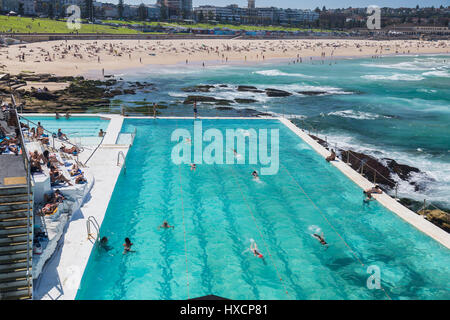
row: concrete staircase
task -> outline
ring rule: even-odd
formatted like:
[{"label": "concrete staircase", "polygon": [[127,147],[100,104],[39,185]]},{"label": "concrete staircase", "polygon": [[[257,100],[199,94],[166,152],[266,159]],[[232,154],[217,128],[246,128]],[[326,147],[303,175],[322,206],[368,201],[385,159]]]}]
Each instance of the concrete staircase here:
[{"label": "concrete staircase", "polygon": [[25,299],[32,299],[32,276],[33,224],[33,207],[32,196],[28,194],[28,189],[26,185],[0,188],[0,300]]}]

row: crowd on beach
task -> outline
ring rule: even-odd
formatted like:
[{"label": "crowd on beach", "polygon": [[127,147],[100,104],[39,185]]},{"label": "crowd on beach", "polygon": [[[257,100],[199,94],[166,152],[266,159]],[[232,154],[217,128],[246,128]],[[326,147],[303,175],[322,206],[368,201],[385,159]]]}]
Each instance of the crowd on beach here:
[{"label": "crowd on beach", "polygon": [[112,70],[137,67],[143,64],[164,64],[201,62],[204,66],[210,61],[226,63],[230,61],[262,61],[275,58],[296,58],[300,57],[305,60],[320,59],[330,59],[340,56],[366,56],[375,58],[388,54],[448,53],[448,41],[435,42],[414,40],[390,41],[358,40],[327,39],[257,40],[228,40],[208,39],[206,40],[98,40],[94,41],[72,40],[46,42],[12,46],[0,50],[0,59],[8,71],[19,73],[24,69],[35,72],[71,75],[84,72],[103,69]]}]

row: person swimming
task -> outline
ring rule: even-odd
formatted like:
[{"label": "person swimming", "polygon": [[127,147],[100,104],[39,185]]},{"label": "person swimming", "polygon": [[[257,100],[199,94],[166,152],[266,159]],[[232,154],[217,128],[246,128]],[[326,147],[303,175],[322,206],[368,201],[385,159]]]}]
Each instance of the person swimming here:
[{"label": "person swimming", "polygon": [[255,241],[251,241],[250,247],[250,251],[255,255],[253,256],[256,256],[262,259],[264,258],[262,254],[259,251],[257,245]]},{"label": "person swimming", "polygon": [[366,197],[365,198],[363,201],[366,205],[367,204],[371,201],[375,200],[370,192],[363,191],[363,195],[364,193]]},{"label": "person swimming", "polygon": [[196,164],[192,163],[194,164],[191,164],[191,171],[195,171],[196,169]]},{"label": "person swimming", "polygon": [[174,228],[174,226],[170,226],[166,220],[165,219],[162,225],[158,227],[158,230],[161,228],[165,229]]},{"label": "person swimming", "polygon": [[112,249],[113,248],[108,245],[108,238],[105,236],[103,236],[100,241],[99,244],[100,244],[100,248],[104,249],[104,250],[108,251]]},{"label": "person swimming", "polygon": [[125,254],[129,252],[135,252],[131,250],[131,247],[133,244],[130,240],[129,238],[125,238],[125,243],[123,244],[124,248],[123,254]]},{"label": "person swimming", "polygon": [[316,233],[313,234],[314,237],[318,239],[321,244],[327,247],[328,247],[328,243],[326,242],[324,237],[323,233],[323,231],[320,235]]},{"label": "person swimming", "polygon": [[257,171],[254,171],[253,170],[252,175],[254,179],[259,179],[259,175],[258,175]]}]

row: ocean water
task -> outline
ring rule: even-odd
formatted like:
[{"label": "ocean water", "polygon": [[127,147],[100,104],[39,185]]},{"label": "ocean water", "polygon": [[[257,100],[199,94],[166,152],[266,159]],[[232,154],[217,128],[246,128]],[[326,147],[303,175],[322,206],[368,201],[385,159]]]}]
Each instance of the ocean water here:
[{"label": "ocean water", "polygon": [[[417,167],[426,173],[426,177],[418,175],[411,178],[423,183],[425,190],[417,191],[408,183],[400,183],[399,195],[421,200],[426,199],[446,207],[450,206],[450,55],[410,55],[375,59],[365,58],[318,61],[304,58],[302,64],[283,61],[228,65],[219,62],[202,68],[200,64],[165,67],[152,66],[120,73],[121,77],[128,80],[148,81],[156,84],[157,90],[150,92],[140,92],[136,95],[120,96],[118,102],[112,105],[110,109],[116,109],[122,104],[134,108],[136,101],[161,102],[169,107],[161,110],[162,115],[192,115],[192,106],[181,103],[189,95],[202,95],[231,100],[238,98],[250,98],[258,101],[250,104],[231,104],[232,110],[218,110],[215,105],[198,104],[199,115],[209,116],[246,115],[246,107],[265,113],[293,118],[297,125],[302,126],[304,122],[318,130],[320,136],[337,145],[381,157],[393,158],[399,162]],[[263,93],[237,92],[237,85],[251,85],[261,89],[272,88],[288,91],[293,96],[272,98]],[[201,84],[217,85],[208,93],[185,93],[182,88]],[[304,91],[323,91],[324,94],[311,96],[298,93]]]},{"label": "ocean water", "polygon": [[[170,142],[171,133],[176,129],[183,128],[193,132],[193,120],[139,120],[126,119],[123,132],[132,132],[137,128],[137,136],[127,156],[127,171],[119,176],[100,231],[101,235],[108,237],[111,250],[93,249],[77,294],[77,299],[184,299],[213,294],[233,299],[449,299],[450,251],[375,202],[363,206],[361,189],[328,163],[291,131],[276,120],[203,120],[203,131],[213,127],[225,134],[225,129],[278,129],[280,138],[280,169],[276,175],[262,176],[259,182],[252,179],[251,172],[261,167],[247,164],[233,165],[199,164],[194,173],[187,164],[175,165],[171,160],[171,152],[176,142]],[[367,283],[373,267],[380,271],[382,289],[368,289]],[[264,257],[264,261],[247,251],[253,238]],[[124,237],[130,237],[135,252],[122,255]],[[322,232],[329,245],[328,249],[322,246],[312,234]],[[176,228],[167,230],[157,230],[165,219]]]}]

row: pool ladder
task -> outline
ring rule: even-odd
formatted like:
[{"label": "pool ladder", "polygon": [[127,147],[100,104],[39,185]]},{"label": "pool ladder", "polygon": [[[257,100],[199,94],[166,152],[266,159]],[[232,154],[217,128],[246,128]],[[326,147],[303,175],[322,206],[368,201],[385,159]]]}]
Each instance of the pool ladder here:
[{"label": "pool ladder", "polygon": [[117,166],[121,165],[120,164],[120,156],[121,154],[123,159],[124,175],[126,172],[126,159],[124,154],[123,151],[119,151],[117,157]]},{"label": "pool ladder", "polygon": [[[87,235],[87,240],[94,239],[96,243],[97,242],[100,235],[99,232],[100,227],[97,221],[94,216],[89,216],[87,220],[86,219]],[[93,236],[91,230],[91,225],[93,225],[95,230],[97,234],[96,237]]]}]

